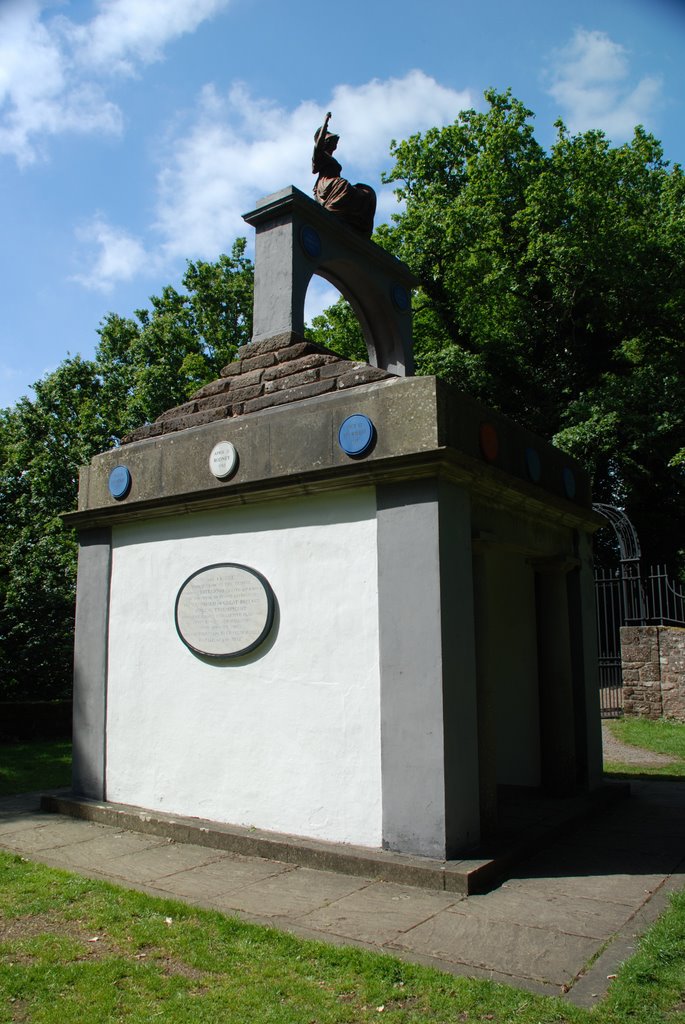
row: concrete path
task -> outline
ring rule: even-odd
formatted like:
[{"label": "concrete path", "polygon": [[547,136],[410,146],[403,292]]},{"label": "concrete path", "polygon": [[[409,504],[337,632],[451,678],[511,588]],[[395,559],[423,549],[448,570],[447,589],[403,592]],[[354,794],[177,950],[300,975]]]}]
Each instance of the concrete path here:
[{"label": "concrete path", "polygon": [[677,762],[679,758],[626,744],[616,739],[612,734],[609,721],[603,720],[602,725],[602,740],[604,763],[611,762],[625,764],[649,766],[654,765],[663,766]]},{"label": "concrete path", "polygon": [[[592,1006],[607,990],[611,977],[634,948],[636,939],[667,906],[669,894],[685,886],[685,782],[644,781],[632,784],[633,794],[515,868],[507,882],[486,895],[463,897],[456,893],[421,889],[240,855],[41,811],[38,795],[0,799],[0,847],[33,860],[164,897],[171,897],[327,942],[360,945],[459,974],[487,978],[548,994],[560,994],[579,1005]],[[604,946],[598,960],[587,966]]]}]

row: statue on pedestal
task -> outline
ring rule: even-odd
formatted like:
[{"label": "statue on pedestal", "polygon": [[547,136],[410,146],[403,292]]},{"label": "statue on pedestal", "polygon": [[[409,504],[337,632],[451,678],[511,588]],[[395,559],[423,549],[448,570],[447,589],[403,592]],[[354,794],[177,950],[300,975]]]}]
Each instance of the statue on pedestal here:
[{"label": "statue on pedestal", "polygon": [[370,186],[361,183],[353,184],[341,176],[342,165],[332,156],[339,142],[339,135],[327,132],[331,113],[327,112],[323,126],[314,135],[315,145],[312,158],[312,173],[318,175],[313,192],[317,201],[342,221],[369,239],[373,230],[373,222],[376,206],[376,193]]}]

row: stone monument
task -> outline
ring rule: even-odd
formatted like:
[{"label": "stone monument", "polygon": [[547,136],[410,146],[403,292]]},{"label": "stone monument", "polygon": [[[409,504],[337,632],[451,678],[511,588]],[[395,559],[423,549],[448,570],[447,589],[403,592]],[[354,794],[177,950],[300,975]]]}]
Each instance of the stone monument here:
[{"label": "stone monument", "polygon": [[[595,653],[591,540],[600,520],[592,511],[588,477],[568,455],[433,377],[412,377],[410,290],[417,282],[408,269],[322,205],[291,186],[262,200],[244,219],[256,229],[254,338],[217,379],[83,468],[77,510],[65,518],[80,536],[74,696],[74,791],[83,805],[106,802],[291,837],[449,861],[477,848],[482,836],[495,830],[507,785],[558,795],[587,793],[600,785],[602,768]],[[368,346],[368,363],[351,362],[305,339],[303,313],[306,290],[313,273],[335,283],[356,311]]]}]

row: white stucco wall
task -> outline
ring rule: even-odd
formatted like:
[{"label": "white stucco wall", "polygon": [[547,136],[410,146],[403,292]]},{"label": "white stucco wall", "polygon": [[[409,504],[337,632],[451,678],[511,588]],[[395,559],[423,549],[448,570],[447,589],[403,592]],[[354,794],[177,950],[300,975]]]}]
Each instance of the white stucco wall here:
[{"label": "white stucco wall", "polygon": [[[106,799],[180,814],[335,841],[381,846],[380,708],[375,494],[372,488],[164,518],[114,528],[113,537],[107,708]],[[234,662],[211,663],[192,654],[177,636],[174,621],[175,596],[185,579],[202,566],[223,561],[246,564],[267,577],[277,597],[274,630],[261,649]]]}]

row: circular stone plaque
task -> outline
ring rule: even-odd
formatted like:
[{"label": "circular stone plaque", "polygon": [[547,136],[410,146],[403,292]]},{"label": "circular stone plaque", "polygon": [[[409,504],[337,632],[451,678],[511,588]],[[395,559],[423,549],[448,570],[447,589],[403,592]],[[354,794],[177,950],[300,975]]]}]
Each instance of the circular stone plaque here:
[{"label": "circular stone plaque", "polygon": [[210,471],[217,479],[224,480],[230,477],[235,471],[237,467],[238,457],[237,451],[235,447],[231,442],[224,441],[216,444],[210,453],[209,462]]},{"label": "circular stone plaque", "polygon": [[206,566],[193,574],[182,584],[176,599],[175,618],[177,631],[184,644],[194,653],[216,658],[231,658],[249,653],[264,641],[272,626],[274,611],[274,595],[268,581],[252,568],[231,562]]},{"label": "circular stone plaque", "polygon": [[375,438],[375,428],[371,420],[363,414],[354,414],[344,420],[339,429],[339,444],[343,451],[350,457],[358,457],[367,453],[370,449]]},{"label": "circular stone plaque", "polygon": [[126,466],[120,465],[111,470],[108,480],[108,488],[113,498],[117,500],[122,500],[127,496],[130,490],[132,481],[131,475],[129,470]]}]

